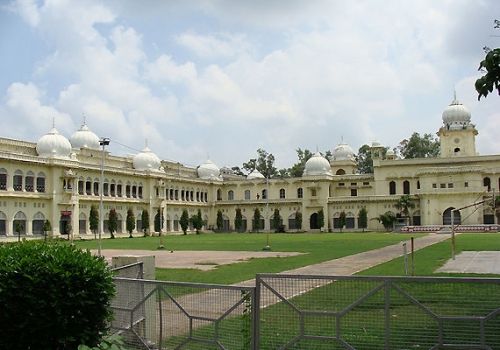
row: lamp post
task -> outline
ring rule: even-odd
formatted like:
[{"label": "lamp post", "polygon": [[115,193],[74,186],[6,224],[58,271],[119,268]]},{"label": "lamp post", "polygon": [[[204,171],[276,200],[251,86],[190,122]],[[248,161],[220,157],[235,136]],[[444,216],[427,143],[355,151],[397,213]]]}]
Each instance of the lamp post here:
[{"label": "lamp post", "polygon": [[[266,217],[269,224],[270,225],[269,200],[270,193],[269,192],[269,177],[266,177]],[[269,244],[269,232],[271,228],[270,226],[269,228],[269,229],[266,234],[266,245],[263,249],[263,250],[268,251],[272,250]]]},{"label": "lamp post", "polygon": [[103,192],[104,170],[104,164],[105,146],[109,145],[111,139],[107,138],[103,138],[99,140],[100,147],[102,147],[101,152],[101,159],[100,172],[101,170],[100,179],[100,188],[99,217],[99,225],[98,248],[98,255],[101,256],[101,239],[104,227],[103,224],[104,213],[103,212]]}]

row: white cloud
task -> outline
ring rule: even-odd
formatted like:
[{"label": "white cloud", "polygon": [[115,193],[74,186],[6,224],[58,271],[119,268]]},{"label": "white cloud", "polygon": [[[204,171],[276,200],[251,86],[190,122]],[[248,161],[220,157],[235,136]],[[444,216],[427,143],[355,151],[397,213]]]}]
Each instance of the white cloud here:
[{"label": "white cloud", "polygon": [[40,20],[38,9],[37,2],[36,0],[18,0],[11,2],[8,6],[7,4],[7,9],[11,11],[19,14],[27,23],[33,27],[37,26]]},{"label": "white cloud", "polygon": [[231,34],[227,33],[219,33],[212,35],[202,35],[192,32],[188,32],[177,36],[176,41],[181,45],[190,50],[197,55],[203,58],[213,59],[216,58],[231,58],[241,54],[250,50],[250,46],[244,35]]}]

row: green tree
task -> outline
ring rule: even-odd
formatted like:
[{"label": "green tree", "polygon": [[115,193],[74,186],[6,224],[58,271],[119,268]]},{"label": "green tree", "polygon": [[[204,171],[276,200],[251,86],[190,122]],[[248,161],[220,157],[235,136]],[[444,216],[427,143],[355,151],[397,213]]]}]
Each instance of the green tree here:
[{"label": "green tree", "polygon": [[305,164],[312,156],[314,154],[307,149],[302,150],[301,148],[297,148],[296,151],[298,160],[288,171],[291,177],[301,177],[303,173],[305,166]]},{"label": "green tree", "polygon": [[409,210],[415,208],[415,204],[413,199],[412,199],[410,195],[402,195],[398,200],[395,205],[396,208],[401,211],[402,216],[408,218],[409,222],[410,226],[411,224],[411,218]]},{"label": "green tree", "polygon": [[[478,101],[483,96],[485,97],[495,89],[500,96],[500,48],[491,49],[487,47],[483,47],[486,54],[484,59],[480,63],[479,70],[485,74],[475,81],[475,88],[478,93]],[[499,29],[500,27],[500,20],[494,20],[494,28]]]},{"label": "green tree", "polygon": [[20,237],[21,233],[24,229],[24,225],[19,221],[15,221],[14,225],[14,229],[18,236],[18,241],[20,241]]},{"label": "green tree", "polygon": [[259,208],[255,208],[252,223],[252,227],[253,231],[259,231],[261,224],[261,214]]},{"label": "green tree", "polygon": [[216,222],[216,226],[218,231],[222,231],[224,224],[223,215],[221,210],[218,210],[217,215]]},{"label": "green tree", "polygon": [[183,209],[179,222],[180,225],[184,235],[188,234],[187,233],[187,229],[189,225],[189,215],[187,210],[185,209]]},{"label": "green tree", "polygon": [[196,234],[199,234],[200,229],[203,227],[203,220],[202,216],[201,211],[202,210],[198,209],[197,214],[193,215],[190,220],[192,224],[194,229],[196,230]]},{"label": "green tree", "polygon": [[406,159],[415,158],[432,158],[438,156],[440,151],[440,144],[439,140],[429,133],[424,134],[421,136],[418,132],[414,132],[409,139],[402,140],[397,148],[401,156]]},{"label": "green tree", "polygon": [[301,230],[302,228],[302,214],[301,212],[297,210],[295,213],[295,225],[297,230]]},{"label": "green tree", "polygon": [[50,221],[48,219],[44,221],[43,229],[42,227],[44,234],[44,239],[46,240],[48,232],[49,232],[53,229],[52,228]]},{"label": "green tree", "polygon": [[272,221],[273,227],[275,230],[275,232],[278,232],[280,230],[281,220],[280,213],[279,209],[275,209],[273,214]]},{"label": "green tree", "polygon": [[148,236],[149,228],[149,215],[148,210],[144,209],[141,214],[141,220],[142,228],[144,235],[144,237]]},{"label": "green tree", "polygon": [[357,165],[357,169],[359,173],[364,174],[373,173],[373,161],[371,153],[371,150],[369,145],[365,144],[360,147],[357,154],[356,159]]},{"label": "green tree", "polygon": [[235,173],[233,174],[243,176],[245,175],[240,168],[241,167],[236,166],[232,166],[234,167],[231,167],[231,170]]},{"label": "green tree", "polygon": [[359,215],[358,226],[360,228],[362,228],[363,233],[367,227],[368,221],[367,213],[367,209],[364,207],[362,207],[359,211],[358,217]]},{"label": "green tree", "polygon": [[319,229],[323,229],[325,223],[324,220],[324,213],[323,209],[320,209],[318,212],[318,217],[317,217]]},{"label": "green tree", "polygon": [[116,238],[115,237],[113,233],[117,231],[118,223],[118,217],[115,209],[114,208],[110,210],[108,220],[108,229],[110,233],[112,239]]},{"label": "green tree", "polygon": [[346,224],[346,215],[345,211],[342,211],[339,216],[339,221],[340,231],[341,233]]},{"label": "green tree", "polygon": [[99,228],[99,213],[96,206],[95,205],[91,205],[89,217],[89,224],[91,232],[93,232],[96,239],[96,235]]},{"label": "green tree", "polygon": [[129,234],[129,237],[132,238],[132,233],[136,226],[135,214],[134,216],[133,211],[133,210],[129,208],[127,211],[126,224],[126,228]]},{"label": "green tree", "polygon": [[241,232],[242,231],[243,221],[242,213],[240,208],[236,208],[235,218],[234,222],[235,228],[238,232]]},{"label": "green tree", "polygon": [[391,212],[389,211],[385,213],[378,216],[377,220],[382,224],[387,231],[392,231],[394,223],[396,220],[396,216]]},{"label": "green tree", "polygon": [[278,174],[276,167],[274,167],[275,158],[273,154],[268,152],[263,149],[259,148],[257,151],[258,157],[255,159],[251,159],[247,162],[243,163],[243,167],[248,173],[256,169],[260,172],[267,178],[271,178],[277,176]]}]

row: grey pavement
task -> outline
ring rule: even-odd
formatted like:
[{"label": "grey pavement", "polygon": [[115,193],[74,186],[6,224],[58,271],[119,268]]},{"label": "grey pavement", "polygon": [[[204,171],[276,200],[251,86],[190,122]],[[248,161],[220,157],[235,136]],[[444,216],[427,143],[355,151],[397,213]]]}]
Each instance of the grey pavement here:
[{"label": "grey pavement", "polygon": [[445,265],[438,269],[437,272],[456,273],[468,273],[491,274],[500,274],[500,251],[464,251],[455,256],[455,260],[448,260]]}]

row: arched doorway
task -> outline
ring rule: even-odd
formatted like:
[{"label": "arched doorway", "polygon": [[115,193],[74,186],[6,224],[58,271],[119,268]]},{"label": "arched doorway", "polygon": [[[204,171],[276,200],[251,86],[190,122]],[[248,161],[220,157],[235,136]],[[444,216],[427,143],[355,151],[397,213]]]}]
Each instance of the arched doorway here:
[{"label": "arched doorway", "polygon": [[313,213],[310,217],[310,229],[318,229],[320,228],[318,222],[318,213]]},{"label": "arched doorway", "polygon": [[70,234],[72,229],[71,224],[71,212],[62,212],[60,218],[59,226],[59,230],[61,235],[66,235]]},{"label": "arched doorway", "polygon": [[[449,208],[447,208],[443,213],[443,225],[451,225],[451,211],[455,209],[456,208],[451,207]],[[459,211],[455,211],[454,214],[453,224],[456,225],[461,224],[461,216]]]}]

